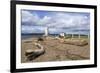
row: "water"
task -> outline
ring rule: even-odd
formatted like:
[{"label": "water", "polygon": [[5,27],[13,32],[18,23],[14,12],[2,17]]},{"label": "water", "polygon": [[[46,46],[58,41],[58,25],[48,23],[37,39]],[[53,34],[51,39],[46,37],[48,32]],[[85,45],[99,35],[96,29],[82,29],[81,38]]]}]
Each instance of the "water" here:
[{"label": "water", "polygon": [[43,34],[22,34],[21,37],[23,39],[31,38],[34,37],[38,37],[36,38],[43,36]]},{"label": "water", "polygon": [[[38,38],[43,36],[45,34],[22,34],[21,37],[23,39],[32,38],[33,37],[37,37]],[[58,36],[60,34],[49,34],[49,36]]]},{"label": "water", "polygon": [[[21,37],[21,39],[26,39],[34,37],[37,37],[38,38],[43,36],[45,34],[22,34]],[[60,34],[49,34],[49,36],[58,36]],[[89,35],[87,34],[81,33],[81,35]],[[75,35],[80,34],[78,33],[72,33]],[[65,35],[70,35],[70,33],[69,33]]]}]

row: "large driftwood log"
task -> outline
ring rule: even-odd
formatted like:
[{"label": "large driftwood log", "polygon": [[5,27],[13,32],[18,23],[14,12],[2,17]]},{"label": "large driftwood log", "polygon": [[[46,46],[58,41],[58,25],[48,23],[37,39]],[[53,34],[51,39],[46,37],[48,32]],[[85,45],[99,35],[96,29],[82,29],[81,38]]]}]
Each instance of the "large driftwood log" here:
[{"label": "large driftwood log", "polygon": [[69,44],[73,45],[82,46],[88,45],[88,41],[84,39],[68,39],[56,38],[61,42],[59,43]]},{"label": "large driftwood log", "polygon": [[88,41],[81,39],[71,39],[67,40],[69,39],[65,40],[64,39],[63,43],[75,45],[79,46],[83,46],[88,45]]},{"label": "large driftwood log", "polygon": [[38,43],[35,43],[35,45],[39,48],[35,50],[31,49],[26,50],[25,53],[26,59],[30,61],[45,53],[45,51],[43,47],[43,46]]}]

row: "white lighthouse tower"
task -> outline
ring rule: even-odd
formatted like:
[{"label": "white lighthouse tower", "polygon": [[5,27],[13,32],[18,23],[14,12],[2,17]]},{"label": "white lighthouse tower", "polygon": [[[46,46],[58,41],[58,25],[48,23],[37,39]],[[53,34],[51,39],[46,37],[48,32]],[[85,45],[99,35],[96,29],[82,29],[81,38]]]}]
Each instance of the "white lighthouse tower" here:
[{"label": "white lighthouse tower", "polygon": [[45,27],[45,36],[48,36],[48,27]]}]

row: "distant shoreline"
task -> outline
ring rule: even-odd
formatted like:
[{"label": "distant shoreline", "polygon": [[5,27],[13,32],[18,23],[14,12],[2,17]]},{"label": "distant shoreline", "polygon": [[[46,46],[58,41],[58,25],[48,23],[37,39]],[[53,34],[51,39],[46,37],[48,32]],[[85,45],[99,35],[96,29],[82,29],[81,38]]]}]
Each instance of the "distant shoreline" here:
[{"label": "distant shoreline", "polygon": [[[34,37],[38,38],[43,36],[45,34],[21,34],[21,38],[22,40],[25,39]],[[58,34],[50,34],[47,36],[54,36],[55,37],[60,35]],[[89,36],[86,34],[80,34],[81,37],[82,36]],[[69,36],[69,38],[72,34],[65,34],[65,36]],[[79,34],[73,34],[76,38]]]}]

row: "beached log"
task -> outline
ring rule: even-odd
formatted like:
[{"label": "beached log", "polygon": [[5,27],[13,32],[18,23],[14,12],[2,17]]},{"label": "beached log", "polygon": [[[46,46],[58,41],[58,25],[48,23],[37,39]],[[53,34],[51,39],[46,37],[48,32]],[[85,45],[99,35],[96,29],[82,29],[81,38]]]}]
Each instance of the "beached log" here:
[{"label": "beached log", "polygon": [[27,60],[32,60],[45,53],[45,51],[43,47],[43,46],[38,43],[35,43],[35,45],[39,48],[35,50],[29,49],[25,51],[25,55],[27,58]]},{"label": "beached log", "polygon": [[68,44],[80,46],[84,46],[89,44],[88,43],[86,40],[80,39],[67,39],[66,41],[65,39],[63,43]]},{"label": "beached log", "polygon": [[33,49],[29,49],[25,51],[25,56],[27,56],[33,53],[35,51]]}]

